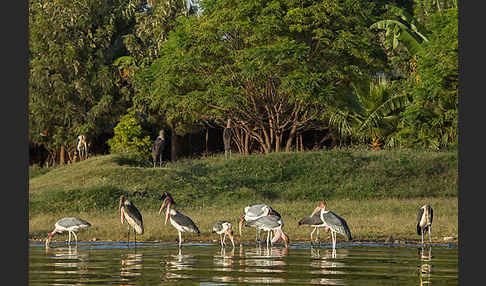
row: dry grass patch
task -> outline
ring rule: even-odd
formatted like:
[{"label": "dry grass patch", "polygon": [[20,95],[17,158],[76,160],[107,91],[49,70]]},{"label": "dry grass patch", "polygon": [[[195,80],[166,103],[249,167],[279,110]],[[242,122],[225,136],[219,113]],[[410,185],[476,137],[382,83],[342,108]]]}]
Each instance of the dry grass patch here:
[{"label": "dry grass patch", "polygon": [[[434,219],[432,231],[433,240],[440,243],[445,236],[458,237],[458,205],[457,198],[422,198],[418,199],[388,199],[366,200],[327,200],[328,209],[343,217],[348,223],[354,240],[385,240],[390,234],[395,239],[411,241],[417,241],[421,238],[416,233],[416,215],[420,206],[426,203],[430,203],[434,210]],[[93,224],[91,228],[81,232],[78,236],[80,240],[91,240],[95,238],[100,240],[125,241],[127,233],[127,224],[121,225],[118,209],[111,212],[77,213],[63,213],[55,217],[43,214],[31,217],[29,221],[29,232],[32,239],[45,238],[48,232],[53,230],[55,221],[65,216],[78,216],[87,220]],[[218,235],[211,233],[214,223],[218,220],[227,220],[232,222],[236,241],[240,241],[238,233],[238,218],[242,213],[246,204],[237,204],[229,206],[219,207],[214,206],[202,208],[177,208],[184,214],[192,218],[201,231],[201,235],[191,234],[183,234],[183,240],[188,241],[217,241]],[[309,241],[311,228],[307,226],[298,226],[297,222],[304,216],[310,214],[319,202],[307,202],[301,201],[283,202],[275,201],[270,204],[283,216],[285,224],[284,228],[293,242],[298,241]],[[141,210],[144,220],[145,234],[137,236],[137,240],[150,241],[176,241],[177,231],[170,224],[164,225],[164,215],[159,215],[157,210]],[[255,230],[243,227],[242,241],[255,241]],[[321,231],[321,238],[323,242],[330,239],[330,235]],[[58,235],[55,239],[62,241],[66,238]],[[337,240],[342,241],[342,235]],[[133,231],[130,236],[133,240]]]}]

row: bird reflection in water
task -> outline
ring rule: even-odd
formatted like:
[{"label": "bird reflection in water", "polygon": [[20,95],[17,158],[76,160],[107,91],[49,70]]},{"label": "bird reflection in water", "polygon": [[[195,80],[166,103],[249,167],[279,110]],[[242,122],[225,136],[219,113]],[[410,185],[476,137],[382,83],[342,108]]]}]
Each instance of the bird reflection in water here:
[{"label": "bird reflection in water", "polygon": [[[78,253],[77,247],[71,247],[70,245],[67,247],[53,247],[46,248],[46,255],[50,256],[54,261],[54,262],[48,264],[54,267],[53,273],[60,274],[84,274],[88,273],[88,252],[84,252]],[[65,278],[62,276],[61,280]]]},{"label": "bird reflection in water", "polygon": [[[213,264],[214,262],[214,270],[217,271],[232,272],[233,270],[234,258],[235,254],[235,250],[233,247],[231,251],[226,251],[225,247],[221,247],[220,252],[214,255]],[[229,282],[233,280],[233,277],[229,276],[214,276],[212,277],[213,281],[224,282]]]},{"label": "bird reflection in water", "polygon": [[314,274],[326,275],[326,277],[318,278],[314,278],[310,280],[310,284],[338,285],[345,285],[346,283],[343,279],[335,278],[329,278],[329,275],[342,275],[347,273],[337,269],[345,267],[345,263],[335,260],[335,258],[339,258],[343,258],[348,256],[347,250],[343,249],[337,257],[335,249],[323,249],[311,247],[311,261],[310,265],[314,270],[310,270],[309,273]]},{"label": "bird reflection in water", "polygon": [[124,282],[127,282],[131,280],[131,278],[139,276],[142,274],[141,271],[143,268],[143,254],[141,253],[129,253],[123,256],[122,255],[121,263],[121,267],[120,274]]},{"label": "bird reflection in water", "polygon": [[431,278],[432,266],[429,262],[433,261],[432,260],[432,255],[431,251],[432,247],[430,245],[427,252],[426,247],[421,247],[418,249],[418,253],[420,257],[420,262],[421,262],[418,268],[419,281],[419,285],[422,286],[422,285],[431,283]]},{"label": "bird reflection in water", "polygon": [[182,252],[182,248],[178,248],[178,255],[169,255],[167,260],[160,263],[165,264],[166,272],[161,277],[165,282],[168,279],[184,279],[191,278],[191,275],[176,273],[179,271],[193,270],[194,269],[193,265],[197,262],[196,261],[195,257],[191,255],[184,255]]},{"label": "bird reflection in water", "polygon": [[[253,249],[248,249],[242,256],[240,253],[240,265],[243,266],[243,271],[250,273],[258,273],[262,276],[242,277],[238,278],[238,282],[243,283],[248,283],[257,284],[263,283],[267,284],[282,283],[288,283],[288,279],[280,273],[286,273],[285,267],[287,266],[287,262],[281,258],[288,256],[288,248],[266,247],[260,247],[259,245]],[[280,274],[278,278],[273,274]]]}]

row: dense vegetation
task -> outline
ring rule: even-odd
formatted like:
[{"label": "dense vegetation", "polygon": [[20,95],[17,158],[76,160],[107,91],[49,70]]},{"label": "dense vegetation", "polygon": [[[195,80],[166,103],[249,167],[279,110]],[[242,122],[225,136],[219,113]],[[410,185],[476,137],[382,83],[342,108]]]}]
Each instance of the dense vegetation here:
[{"label": "dense vegetation", "polygon": [[[457,1],[449,0],[428,1],[418,0],[401,1],[335,0],[318,1],[272,0],[203,0],[197,1],[93,0],[55,1],[29,0],[29,48],[30,54],[29,97],[29,142],[48,149],[51,162],[59,162],[65,151],[68,155],[66,161],[73,160],[74,140],[78,134],[85,133],[95,144],[109,144],[95,140],[108,134],[112,137],[110,147],[112,153],[131,150],[148,160],[150,151],[145,148],[162,127],[180,136],[199,130],[209,123],[213,126],[224,126],[230,118],[235,130],[234,146],[242,154],[302,150],[302,133],[317,130],[333,140],[333,145],[371,144],[376,148],[406,147],[438,150],[457,146],[458,94],[458,28]],[[123,129],[120,125],[133,127],[137,131]]]}]

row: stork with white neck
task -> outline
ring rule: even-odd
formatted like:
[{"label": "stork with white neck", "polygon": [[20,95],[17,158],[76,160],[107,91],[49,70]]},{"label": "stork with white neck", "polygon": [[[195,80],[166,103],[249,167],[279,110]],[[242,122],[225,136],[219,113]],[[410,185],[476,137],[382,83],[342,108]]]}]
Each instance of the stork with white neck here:
[{"label": "stork with white neck", "polygon": [[195,223],[188,217],[179,212],[171,207],[171,205],[175,205],[175,201],[169,193],[165,191],[161,198],[162,204],[159,213],[160,215],[165,206],[166,208],[165,225],[168,221],[177,229],[179,238],[179,248],[183,247],[182,246],[182,232],[191,232],[199,234],[201,233]]},{"label": "stork with white neck", "polygon": [[326,202],[323,200],[315,209],[311,215],[311,218],[316,213],[320,212],[321,219],[326,226],[331,232],[332,246],[334,252],[336,245],[336,233],[339,233],[345,236],[348,240],[352,240],[352,237],[346,221],[341,217],[331,211],[326,210]]}]

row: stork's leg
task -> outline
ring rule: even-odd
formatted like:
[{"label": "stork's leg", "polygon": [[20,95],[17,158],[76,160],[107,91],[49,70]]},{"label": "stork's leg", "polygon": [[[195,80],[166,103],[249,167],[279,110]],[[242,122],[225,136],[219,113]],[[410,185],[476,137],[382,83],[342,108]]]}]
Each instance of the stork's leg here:
[{"label": "stork's leg", "polygon": [[133,228],[134,232],[134,239],[135,237],[134,241],[134,245],[136,248],[136,232],[135,228]]},{"label": "stork's leg", "polygon": [[224,232],[223,240],[222,243],[223,241],[223,246],[225,246],[225,238],[227,234],[228,233]]},{"label": "stork's leg", "polygon": [[130,231],[130,227],[128,224],[127,233],[127,247],[129,247],[129,243]]},{"label": "stork's leg", "polygon": [[424,234],[424,229],[422,229],[421,232],[421,239],[423,245],[424,243],[424,237],[423,232]]},{"label": "stork's leg", "polygon": [[73,231],[72,233],[75,239],[76,243],[77,246],[77,236],[75,232]]},{"label": "stork's leg", "polygon": [[274,232],[272,231],[270,231],[270,246],[274,247],[273,246],[273,242],[272,239],[273,241]]},{"label": "stork's leg", "polygon": [[313,244],[313,234],[316,230],[317,229],[315,226],[314,228],[310,235],[311,238],[310,239],[311,247]]},{"label": "stork's leg", "polygon": [[428,229],[429,239],[429,243],[433,242],[431,240],[431,226],[429,226]]},{"label": "stork's leg", "polygon": [[267,249],[270,245],[270,233],[273,231],[269,230],[267,234]]},{"label": "stork's leg", "polygon": [[318,227],[317,229],[317,237],[319,245],[319,248],[321,246],[320,237],[320,231]]},{"label": "stork's leg", "polygon": [[182,244],[182,234],[179,230],[178,232],[179,238],[179,248],[181,248]]},{"label": "stork's leg", "polygon": [[68,231],[68,236],[69,234],[68,238],[69,236],[68,245],[72,244],[71,243],[71,231]]},{"label": "stork's leg", "polygon": [[333,231],[331,231],[332,238],[332,242],[333,250],[335,250],[336,246],[336,233]]}]

